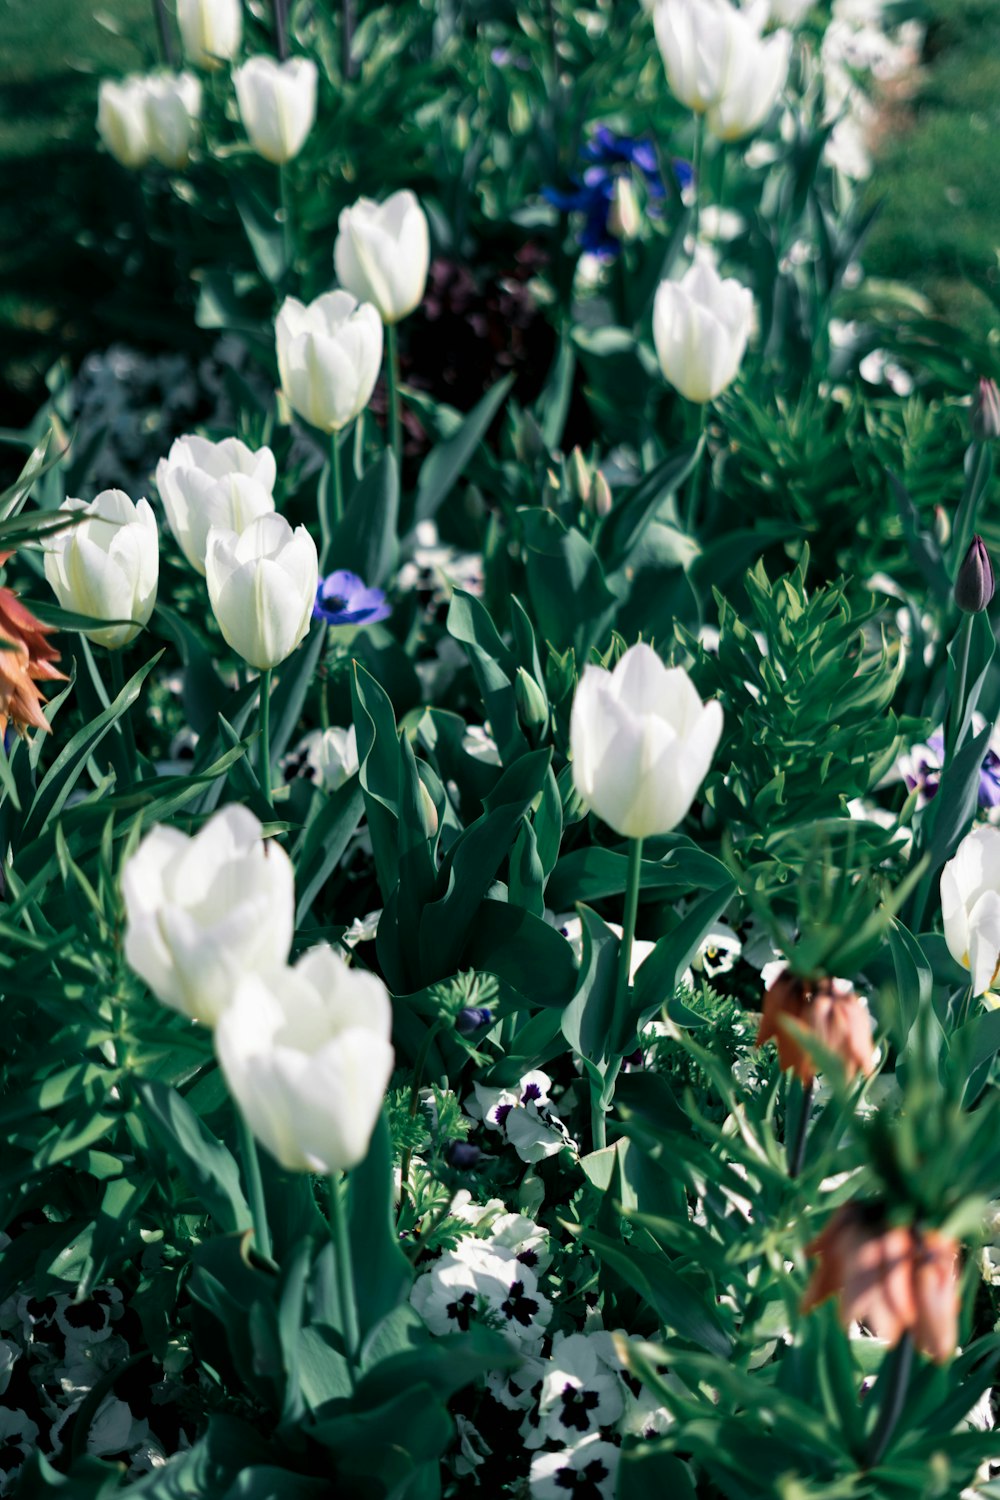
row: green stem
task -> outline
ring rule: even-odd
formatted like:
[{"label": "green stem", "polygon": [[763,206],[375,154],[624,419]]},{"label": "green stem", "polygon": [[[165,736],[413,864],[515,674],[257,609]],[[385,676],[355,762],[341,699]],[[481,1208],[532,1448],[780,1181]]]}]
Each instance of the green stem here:
[{"label": "green stem", "polygon": [[[440,1021],[436,1021],[428,1030],[415,1061],[409,1104],[409,1117],[416,1118],[420,1090],[424,1071],[431,1046],[441,1026]],[[406,1195],[412,1152],[408,1146],[403,1153],[401,1164],[400,1187],[400,1213]]]},{"label": "green stem", "polygon": [[284,267],[280,282],[286,285],[293,275],[296,255],[294,224],[292,214],[292,197],[289,180],[287,163],[281,163],[278,168],[279,176],[279,191],[283,241]]},{"label": "green stem", "polygon": [[692,166],[692,176],[694,191],[692,222],[692,233],[696,248],[699,236],[702,162],[704,139],[704,114],[695,113],[695,129]]},{"label": "green stem", "polygon": [[[705,463],[704,454],[700,454],[696,462],[690,478],[685,511],[684,524],[686,532],[693,537],[697,522],[701,485],[701,478]],[[698,422],[697,435],[699,442],[703,438],[707,424],[709,403],[701,403],[698,407]]]},{"label": "green stem", "polygon": [[974,617],[971,613],[964,615],[959,636],[959,649],[954,692],[950,706],[947,741],[947,759],[951,760],[958,748],[958,740],[963,717],[967,692],[967,683],[971,636]]},{"label": "green stem", "polygon": [[270,724],[270,698],[272,669],[268,668],[261,672],[259,679],[259,704],[260,734],[258,764],[260,785],[264,797],[269,807],[273,807],[271,771]]},{"label": "green stem", "polygon": [[913,1363],[914,1347],[911,1335],[907,1331],[898,1346],[898,1355],[891,1377],[891,1383],[885,1394],[865,1465],[865,1469],[871,1469],[879,1463],[887,1450],[905,1403]]},{"label": "green stem", "polygon": [[402,472],[402,419],[399,378],[398,334],[396,325],[392,323],[387,325],[386,332],[387,345],[386,368],[389,402],[391,445],[395,459],[398,477]]},{"label": "green stem", "polygon": [[606,1142],[606,1111],[613,1097],[615,1084],[621,1065],[621,1054],[616,1049],[627,1044],[628,1038],[624,1037],[625,1012],[629,988],[629,978],[641,882],[641,868],[643,839],[639,837],[629,841],[622,938],[620,944],[611,1036],[610,1043],[615,1052],[611,1059],[600,1095],[592,1092],[592,1134],[594,1149],[602,1149]]},{"label": "green stem", "polygon": [[330,563],[333,534],[343,517],[344,510],[343,485],[340,458],[341,432],[337,430],[330,435],[330,452],[326,490],[320,510],[321,543],[320,570],[321,577]]},{"label": "green stem", "polygon": [[236,1114],[239,1151],[243,1167],[243,1172],[252,1219],[255,1247],[259,1255],[268,1260],[272,1260],[272,1244],[268,1225],[262,1178],[256,1140],[238,1107]]},{"label": "green stem", "polygon": [[345,1346],[353,1386],[359,1348],[359,1333],[351,1251],[345,1204],[347,1188],[346,1173],[342,1182],[333,1174],[329,1180],[330,1222],[335,1254],[335,1267]]},{"label": "green stem", "polygon": [[812,1079],[802,1090],[801,1110],[794,1148],[788,1155],[788,1176],[792,1179],[799,1177],[803,1164],[808,1132],[809,1118],[815,1083]]},{"label": "green stem", "polygon": [[174,68],[176,64],[176,57],[164,0],[153,0],[153,7],[160,52],[160,60],[169,68]]},{"label": "green stem", "polygon": [[287,32],[287,0],[274,0],[274,13],[276,48],[279,61],[285,62],[288,55]]},{"label": "green stem", "polygon": [[[126,710],[117,721],[123,739],[127,763],[132,784],[138,780],[138,756],[130,710]],[[117,698],[124,688],[124,676],[120,650],[109,650],[113,698]]]}]

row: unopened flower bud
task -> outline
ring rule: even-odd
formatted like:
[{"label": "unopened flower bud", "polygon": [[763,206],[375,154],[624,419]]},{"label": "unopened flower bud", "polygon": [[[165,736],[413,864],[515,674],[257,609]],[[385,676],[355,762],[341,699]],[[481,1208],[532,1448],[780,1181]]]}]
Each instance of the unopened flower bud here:
[{"label": "unopened flower bud", "polygon": [[421,808],[426,836],[433,839],[438,831],[439,821],[437,809],[428,789],[421,780],[419,787]]},{"label": "unopened flower bud", "polygon": [[447,1165],[458,1170],[468,1170],[474,1168],[478,1162],[482,1153],[479,1147],[466,1141],[456,1140],[448,1145],[444,1154]]},{"label": "unopened flower bud", "polygon": [[608,221],[608,227],[612,235],[620,241],[629,242],[635,239],[640,231],[642,219],[634,184],[629,176],[619,175],[615,181]]},{"label": "unopened flower bud", "polygon": [[548,448],[539,424],[530,411],[523,411],[519,416],[513,435],[513,444],[515,455],[518,461],[527,464],[532,464],[548,453]]},{"label": "unopened flower bud", "polygon": [[592,476],[590,470],[579,446],[575,446],[572,451],[567,461],[566,466],[568,486],[574,498],[586,506],[589,502],[592,483]]},{"label": "unopened flower bud", "polygon": [[983,539],[975,533],[955,579],[954,596],[959,608],[968,613],[978,613],[986,610],[993,598],[995,587],[993,567]]},{"label": "unopened flower bud", "polygon": [[952,533],[951,518],[942,505],[936,505],[934,509],[933,530],[934,537],[940,550],[947,547]]},{"label": "unopened flower bud", "polygon": [[492,1011],[487,1007],[465,1007],[458,1012],[455,1021],[455,1028],[461,1036],[469,1036],[492,1022]]},{"label": "unopened flower bud", "polygon": [[606,478],[601,470],[597,470],[594,476],[594,482],[590,502],[590,508],[598,518],[602,518],[610,512],[613,502],[610,487]]},{"label": "unopened flower bud", "polygon": [[519,666],[515,681],[515,697],[520,718],[527,728],[541,730],[548,723],[549,710],[547,698],[543,690],[532,675]]},{"label": "unopened flower bud", "polygon": [[1000,437],[1000,392],[995,381],[987,378],[980,378],[976,393],[973,398],[970,416],[970,427],[973,438],[979,442],[987,442]]}]

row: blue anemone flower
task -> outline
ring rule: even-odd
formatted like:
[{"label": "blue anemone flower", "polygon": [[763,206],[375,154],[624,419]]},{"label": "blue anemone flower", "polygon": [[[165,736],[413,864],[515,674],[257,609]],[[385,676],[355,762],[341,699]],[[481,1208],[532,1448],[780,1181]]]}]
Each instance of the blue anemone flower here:
[{"label": "blue anemone flower", "polygon": [[385,619],[392,613],[383,591],[376,588],[369,588],[359,576],[347,570],[336,570],[320,581],[313,609],[313,618],[321,619],[334,626],[371,624]]},{"label": "blue anemone flower", "polygon": [[[611,231],[610,218],[616,179],[626,173],[636,172],[643,178],[652,214],[656,213],[667,192],[653,143],[649,140],[621,135],[600,123],[595,128],[582,154],[585,165],[581,176],[572,179],[572,187],[565,191],[548,186],[543,188],[543,197],[561,212],[577,212],[584,215],[584,223],[579,236],[579,244],[583,250],[605,259],[613,258],[620,252],[620,242]],[[688,162],[675,158],[670,164],[678,190],[683,190],[693,180],[692,168]]]}]

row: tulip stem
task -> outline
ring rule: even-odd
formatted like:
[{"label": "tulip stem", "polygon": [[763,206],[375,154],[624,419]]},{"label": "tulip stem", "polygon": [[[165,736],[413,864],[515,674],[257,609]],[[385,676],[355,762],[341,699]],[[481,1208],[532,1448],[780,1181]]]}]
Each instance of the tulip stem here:
[{"label": "tulip stem", "polygon": [[788,1153],[788,1177],[793,1180],[798,1177],[803,1165],[807,1140],[809,1119],[814,1089],[814,1079],[802,1088],[801,1109],[793,1150]]},{"label": "tulip stem", "polygon": [[270,700],[272,669],[267,667],[259,675],[259,698],[260,732],[258,763],[260,787],[269,808],[273,808],[271,773],[270,722]]},{"label": "tulip stem", "polygon": [[401,480],[402,468],[402,419],[399,386],[399,366],[397,326],[391,322],[386,328],[387,351],[386,368],[388,389],[391,444],[396,464],[397,474]]},{"label": "tulip stem", "polygon": [[288,57],[286,0],[274,0],[274,13],[276,48],[279,61],[284,62]]},{"label": "tulip stem", "polygon": [[165,6],[163,0],[153,0],[153,7],[156,24],[162,62],[169,68],[174,68],[177,64]]},{"label": "tulip stem", "polygon": [[238,1107],[236,1112],[238,1143],[252,1219],[255,1247],[259,1255],[270,1261],[272,1257],[272,1245],[268,1225],[261,1170],[256,1140]]},{"label": "tulip stem", "polygon": [[902,1411],[909,1386],[914,1354],[914,1345],[910,1332],[905,1332],[899,1344],[893,1369],[889,1377],[889,1385],[881,1405],[877,1422],[872,1436],[865,1468],[870,1470],[880,1462],[888,1447]]},{"label": "tulip stem", "polygon": [[[690,477],[684,522],[686,532],[693,536],[697,520],[698,504],[700,495],[702,470],[706,461],[703,453],[699,453]],[[700,403],[698,409],[697,442],[702,443],[707,423],[708,413],[708,403]]]},{"label": "tulip stem", "polygon": [[704,136],[704,113],[696,112],[694,118],[694,136],[692,170],[692,178],[694,191],[692,209],[692,235],[696,250],[699,236],[700,218],[701,179]]},{"label": "tulip stem", "polygon": [[353,1385],[359,1347],[359,1333],[351,1251],[346,1210],[347,1175],[342,1183],[334,1173],[329,1180],[330,1222],[335,1254],[335,1268],[344,1342]]},{"label": "tulip stem", "polygon": [[974,616],[969,613],[964,615],[959,632],[955,686],[950,708],[948,728],[947,760],[952,759],[959,747],[959,737],[967,693],[967,681],[971,638]]},{"label": "tulip stem", "polygon": [[[641,882],[642,836],[629,841],[622,937],[620,944],[611,1036],[610,1041],[613,1048],[627,1045],[627,1038],[623,1036],[625,1011],[629,988],[629,978]],[[613,1096],[615,1083],[621,1066],[621,1053],[611,1056],[601,1095],[592,1094],[592,1133],[594,1150],[601,1150],[606,1144],[606,1110]]]},{"label": "tulip stem", "polygon": [[292,213],[292,204],[287,163],[281,163],[278,168],[279,180],[279,192],[284,264],[283,272],[279,280],[286,285],[294,270],[295,260],[295,240]]}]

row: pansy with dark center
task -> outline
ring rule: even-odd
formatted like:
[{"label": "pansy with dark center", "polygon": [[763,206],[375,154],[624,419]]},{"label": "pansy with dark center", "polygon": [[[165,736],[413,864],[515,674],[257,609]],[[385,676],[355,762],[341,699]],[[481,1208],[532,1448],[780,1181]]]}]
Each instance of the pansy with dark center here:
[{"label": "pansy with dark center", "polygon": [[509,1320],[516,1321],[524,1327],[529,1327],[539,1310],[539,1302],[527,1295],[522,1282],[517,1281],[512,1284],[507,1298],[501,1305],[500,1309]]},{"label": "pansy with dark center", "polygon": [[468,1291],[455,1301],[449,1304],[446,1309],[447,1316],[456,1323],[460,1331],[467,1332],[470,1326],[471,1315],[475,1308],[476,1298],[474,1292]]},{"label": "pansy with dark center", "polygon": [[599,1459],[593,1459],[582,1471],[568,1467],[561,1469],[555,1477],[555,1486],[572,1494],[576,1500],[605,1500],[604,1493],[601,1488],[601,1482],[608,1477],[608,1467]]},{"label": "pansy with dark center", "polygon": [[562,1426],[585,1434],[590,1429],[591,1423],[588,1413],[595,1410],[600,1404],[600,1396],[598,1392],[590,1391],[567,1382],[560,1397],[562,1405],[559,1420]]},{"label": "pansy with dark center", "polygon": [[359,576],[347,570],[336,570],[319,581],[312,616],[334,626],[355,626],[374,623],[388,618],[391,612],[383,591],[376,588],[369,588]]}]

